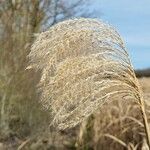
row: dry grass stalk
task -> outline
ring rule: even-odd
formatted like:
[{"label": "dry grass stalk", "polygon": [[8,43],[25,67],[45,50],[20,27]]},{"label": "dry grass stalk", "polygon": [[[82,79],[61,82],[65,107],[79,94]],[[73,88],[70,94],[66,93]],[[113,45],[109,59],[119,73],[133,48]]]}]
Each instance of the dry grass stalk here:
[{"label": "dry grass stalk", "polygon": [[41,93],[41,101],[44,107],[51,110],[53,120],[51,124],[56,126],[62,130],[73,127],[80,123],[96,110],[102,106],[106,101],[110,101],[114,97],[120,95],[120,97],[129,98],[129,97],[135,99],[139,104],[142,114],[147,135],[147,139],[149,139],[149,133],[148,124],[144,108],[142,92],[140,86],[136,77],[127,52],[123,42],[120,36],[114,28],[100,21],[93,19],[86,19],[83,18],[79,19],[70,20],[59,23],[52,27],[47,31],[40,34],[33,45],[29,56],[31,65],[28,67],[42,70],[42,76],[39,85],[39,90]]}]

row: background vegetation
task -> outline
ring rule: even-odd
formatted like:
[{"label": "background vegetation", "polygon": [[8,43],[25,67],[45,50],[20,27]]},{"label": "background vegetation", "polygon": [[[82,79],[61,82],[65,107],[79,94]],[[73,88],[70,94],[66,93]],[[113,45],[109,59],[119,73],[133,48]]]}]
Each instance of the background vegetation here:
[{"label": "background vegetation", "polygon": [[[90,1],[79,0],[72,3],[64,0],[1,0],[0,3],[0,149],[16,150],[17,149],[37,150],[56,149],[100,149],[133,149],[137,146],[137,149],[142,149],[142,147],[146,147],[145,140],[145,136],[143,129],[142,118],[140,117],[140,113],[135,103],[131,101],[117,100],[110,105],[105,105],[100,111],[93,115],[86,121],[82,125],[68,131],[58,132],[53,131],[47,132],[49,123],[49,113],[43,110],[38,102],[39,97],[36,91],[36,86],[39,80],[40,72],[25,70],[28,63],[27,55],[29,54],[31,45],[36,37],[36,33],[47,29],[51,26],[60,21],[75,16],[80,16],[87,17],[92,16],[92,12],[87,10],[83,11],[83,7],[90,4]],[[149,100],[148,102],[150,83],[149,85],[150,79],[144,78],[140,80],[143,86],[145,93],[145,97],[148,117],[150,118],[148,109],[150,105]]]}]

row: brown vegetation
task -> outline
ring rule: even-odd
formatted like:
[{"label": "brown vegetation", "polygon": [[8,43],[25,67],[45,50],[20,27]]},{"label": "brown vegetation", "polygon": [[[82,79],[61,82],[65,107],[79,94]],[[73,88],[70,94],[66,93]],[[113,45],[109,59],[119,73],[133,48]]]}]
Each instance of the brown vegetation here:
[{"label": "brown vegetation", "polygon": [[[149,128],[146,116],[142,92],[137,79],[135,76],[133,69],[123,43],[118,33],[110,26],[94,19],[77,19],[73,20],[68,20],[51,27],[49,31],[41,33],[33,45],[29,55],[30,61],[30,65],[27,69],[40,69],[42,76],[39,84],[39,88],[41,93],[41,101],[43,105],[47,110],[51,110],[50,114],[53,119],[50,123],[61,130],[67,129],[75,126],[79,123],[84,121],[89,116],[93,113],[105,103],[117,99],[127,101],[125,106],[128,106],[128,101],[134,100],[136,107],[141,113],[141,116],[139,112],[137,116],[143,118],[143,123],[140,123],[139,119],[135,116],[131,117],[125,116],[122,122],[130,119],[139,122],[140,125],[145,128],[145,132],[147,141],[149,144]],[[96,135],[116,140],[126,148],[133,147],[133,145],[127,145],[123,142],[111,134],[99,134]],[[85,129],[82,127],[81,134],[79,134],[79,145],[82,145],[83,141],[81,139],[84,134]],[[86,123],[84,126],[86,129]],[[108,120],[107,124],[109,124]]]},{"label": "brown vegetation", "polygon": [[[61,150],[86,149],[103,150],[108,149],[116,150],[127,149],[132,150],[136,148],[140,150],[147,146],[146,137],[143,126],[143,123],[139,108],[136,102],[132,100],[126,100],[125,98],[115,97],[111,99],[112,103],[105,103],[97,113],[93,113],[87,120],[77,127],[63,131],[56,131],[52,128],[49,129],[49,125],[51,117],[51,111],[45,111],[38,102],[40,95],[36,91],[37,82],[39,82],[41,70],[39,71],[31,69],[25,71],[25,69],[28,64],[28,60],[27,56],[30,51],[30,47],[37,33],[46,29],[60,21],[75,15],[78,10],[77,7],[84,4],[84,0],[78,0],[69,7],[67,1],[55,0],[1,0],[0,3],[0,150],[46,150],[51,149]],[[150,108],[149,99],[150,80],[147,78],[140,79],[144,92],[144,99],[146,102],[146,112],[148,116],[148,121],[150,121],[149,106]],[[90,74],[89,70],[94,68],[90,65],[91,59],[94,67],[95,62],[96,61],[90,57],[84,60],[83,66],[73,63],[74,66],[83,67],[83,68],[87,67],[89,69],[84,72]],[[72,61],[68,61],[63,67],[70,68],[69,63]],[[79,42],[82,46],[82,41],[77,40],[77,47],[73,47],[78,49]],[[83,12],[82,16],[86,16],[90,14]],[[71,88],[77,93],[78,88],[75,89]],[[87,48],[90,44],[88,41],[89,45],[84,46]],[[82,71],[81,73],[84,78],[84,74]],[[86,89],[82,88],[84,92]]]}]

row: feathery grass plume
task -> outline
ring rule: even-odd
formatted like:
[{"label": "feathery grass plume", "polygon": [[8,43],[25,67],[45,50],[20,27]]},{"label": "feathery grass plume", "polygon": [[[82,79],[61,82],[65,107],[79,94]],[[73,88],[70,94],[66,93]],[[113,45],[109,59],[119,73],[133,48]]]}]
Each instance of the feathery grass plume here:
[{"label": "feathery grass plume", "polygon": [[40,34],[37,38],[33,45],[29,55],[30,61],[30,67],[42,70],[42,75],[39,84],[39,90],[41,93],[41,102],[45,109],[51,110],[53,119],[52,124],[62,130],[76,126],[106,102],[111,101],[112,97],[118,96],[127,98],[129,97],[134,99],[138,102],[141,109],[148,138],[149,131],[144,106],[142,92],[140,86],[136,77],[127,52],[123,42],[120,36],[114,28],[96,19],[89,19],[79,18],[81,19],[76,19],[64,21],[53,26],[47,31]]}]

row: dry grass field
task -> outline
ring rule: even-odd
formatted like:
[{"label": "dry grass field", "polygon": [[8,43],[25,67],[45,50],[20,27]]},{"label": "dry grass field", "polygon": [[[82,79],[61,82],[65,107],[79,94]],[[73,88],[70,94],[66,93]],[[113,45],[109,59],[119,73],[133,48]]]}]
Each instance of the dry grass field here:
[{"label": "dry grass field", "polygon": [[[48,31],[40,33],[32,46],[28,57],[29,63],[22,74],[31,72],[37,76],[40,74],[39,82],[29,86],[33,89],[28,93],[29,98],[27,102],[26,93],[27,86],[21,85],[25,89],[21,92],[25,95],[21,102],[21,97],[11,90],[4,94],[1,103],[1,115],[0,150],[88,150],[147,150],[150,145],[148,122],[150,122],[149,106],[150,108],[149,96],[150,78],[141,78],[139,79],[144,92],[144,95],[137,79],[124,43],[118,32],[111,26],[95,19],[89,19],[81,18],[79,19],[74,19],[62,22],[52,27]],[[15,95],[8,101],[6,96],[10,91]],[[2,89],[6,83],[1,83]],[[18,89],[18,85],[12,85]],[[28,80],[22,80],[26,82]]]},{"label": "dry grass field", "polygon": [[[103,106],[97,113],[90,116],[88,120],[84,122],[79,126],[75,128],[61,132],[42,132],[36,136],[30,137],[25,137],[24,139],[20,139],[16,137],[8,140],[3,143],[0,143],[0,150],[3,150],[5,148],[9,150],[16,150],[18,147],[18,150],[76,150],[74,149],[83,150],[148,150],[146,142],[142,119],[138,106],[135,101],[131,101],[124,99],[118,99],[117,98],[112,102]],[[141,84],[144,91],[144,95],[146,103],[147,113],[149,121],[150,123],[150,93],[149,95],[150,89],[150,78],[140,78],[139,80]]]},{"label": "dry grass field", "polygon": [[[136,102],[123,99],[121,100],[116,97],[115,101],[111,103],[104,105],[104,107],[99,112],[94,115],[92,125],[92,131],[90,127],[91,134],[86,131],[86,135],[90,135],[90,142],[92,150],[93,148],[99,150],[99,149],[110,150],[133,149],[148,150],[147,145],[146,143],[145,145],[145,136],[143,128],[143,123],[139,109],[139,108]],[[146,109],[149,121],[150,123],[150,114],[149,110],[150,106],[150,78],[140,78],[139,80],[141,85],[144,92],[144,96],[146,104]],[[80,136],[80,141],[82,141],[82,146],[83,142],[85,147],[86,147],[86,136],[84,140],[84,136],[83,134],[81,138]],[[82,132],[83,128],[81,126],[80,132]],[[89,124],[86,126],[90,126]]]},{"label": "dry grass field", "polygon": [[[75,129],[69,130],[65,132],[59,133],[53,133],[53,136],[49,135],[48,134],[46,138],[44,134],[44,139],[39,138],[39,141],[35,143],[31,143],[31,149],[35,150],[39,149],[40,150],[45,149],[45,147],[52,149],[68,149],[95,150],[126,150],[124,149],[133,150],[137,149],[142,150],[148,150],[145,139],[145,135],[143,127],[143,124],[139,108],[136,102],[123,99],[117,99],[117,96],[114,101],[108,104],[105,104],[103,108],[95,114],[93,114],[90,118]],[[150,89],[150,78],[140,78],[139,80],[142,86],[144,92],[144,96],[146,101],[147,114],[150,122],[150,111],[149,113],[150,103],[149,95]]]},{"label": "dry grass field", "polygon": [[[104,23],[101,20],[80,18],[81,19],[72,19],[61,22],[51,28],[47,31],[40,34],[39,35],[33,44],[29,56],[29,64],[27,69],[32,69],[41,70],[41,77],[39,83],[40,100],[45,110],[50,110],[50,127],[63,132],[64,135],[70,133],[72,134],[75,127],[81,125],[76,131],[75,141],[70,146],[75,149],[93,149],[97,150],[102,149],[110,150],[117,149],[142,149],[147,146],[145,142],[146,138],[150,147],[148,120],[144,104],[144,98],[148,108],[147,94],[144,96],[138,81],[135,75],[129,56],[122,38],[116,30],[109,25]],[[51,141],[59,141],[61,134],[56,137],[56,133],[53,129],[53,134],[56,139]]]},{"label": "dry grass field", "polygon": [[[147,41],[142,37],[147,30],[141,26],[147,17],[147,13],[144,13],[148,5],[144,2],[140,3],[136,3],[135,8],[128,8],[129,2],[106,3],[106,10],[103,6],[100,1],[84,0],[18,0],[0,0],[0,150],[150,150],[150,131],[149,127],[150,123],[150,69],[134,71],[131,61],[138,68],[142,68],[142,66],[148,66],[147,58]],[[140,16],[136,21],[135,20],[139,13],[140,5],[144,11],[140,11],[143,21]],[[144,30],[135,34],[135,28],[138,22],[138,28]],[[139,57],[146,60],[140,64],[136,62]],[[124,41],[122,36],[118,31],[125,33],[126,41]],[[115,25],[112,26],[104,22],[108,22]],[[136,36],[134,40],[134,46],[132,41],[134,35]],[[133,60],[130,59],[130,52],[131,52]],[[141,51],[143,55],[140,57]],[[110,13],[114,11],[117,13]]]}]

